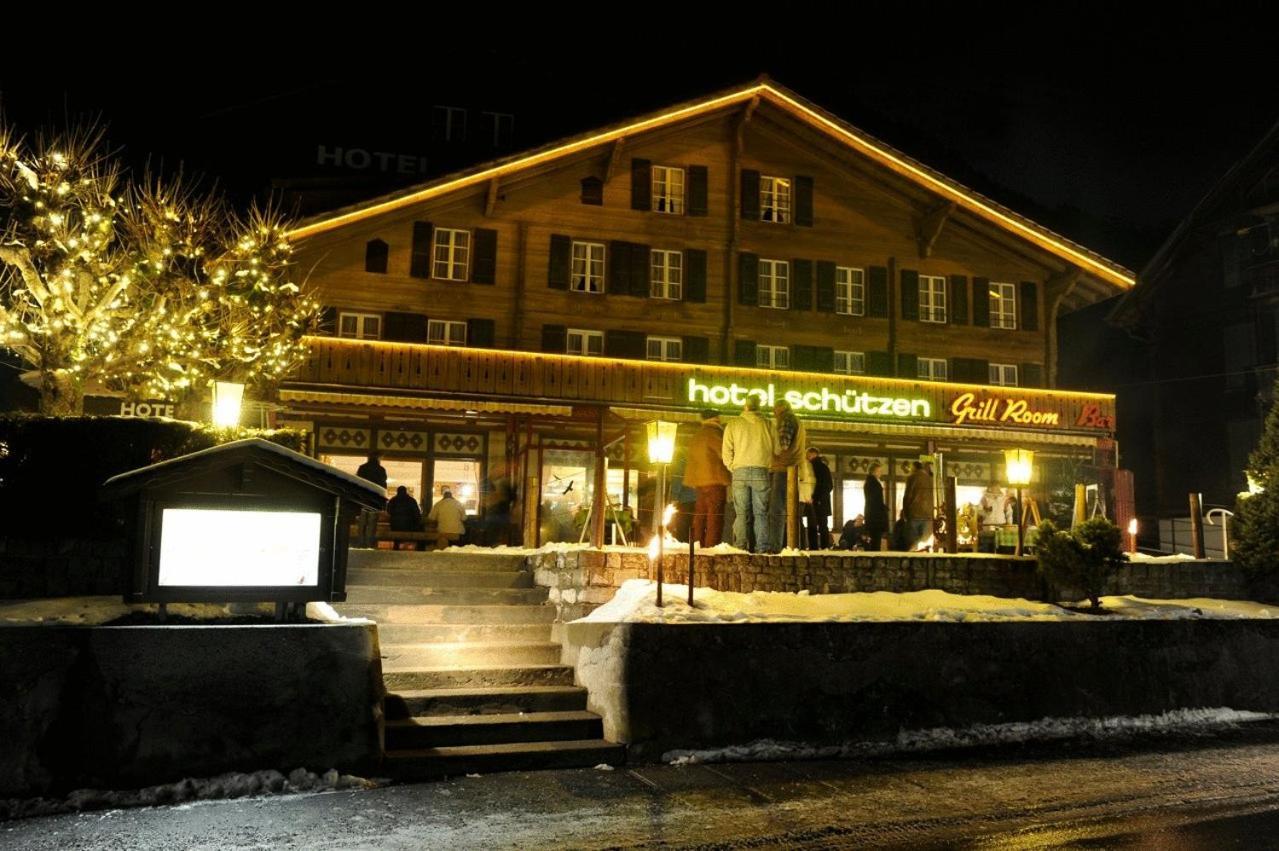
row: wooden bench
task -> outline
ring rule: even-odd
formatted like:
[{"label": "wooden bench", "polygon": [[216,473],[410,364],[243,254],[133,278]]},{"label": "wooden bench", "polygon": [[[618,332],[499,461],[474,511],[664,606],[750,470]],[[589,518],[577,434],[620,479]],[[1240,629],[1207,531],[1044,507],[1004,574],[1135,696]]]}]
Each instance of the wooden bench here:
[{"label": "wooden bench", "polygon": [[387,541],[392,544],[392,549],[398,549],[401,543],[413,543],[418,550],[421,544],[426,544],[433,549],[444,549],[450,544],[450,537],[436,530],[420,531],[395,531],[379,526],[376,536],[376,543]]}]

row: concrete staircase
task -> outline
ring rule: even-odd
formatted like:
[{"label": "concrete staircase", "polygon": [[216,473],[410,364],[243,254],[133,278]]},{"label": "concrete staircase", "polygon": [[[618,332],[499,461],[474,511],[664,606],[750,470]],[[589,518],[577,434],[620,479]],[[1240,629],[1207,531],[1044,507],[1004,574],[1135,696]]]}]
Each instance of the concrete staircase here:
[{"label": "concrete staircase", "polygon": [[522,556],[498,553],[350,550],[346,602],[335,607],[345,616],[373,618],[378,624],[386,690],[386,771],[399,780],[418,780],[497,771],[621,764],[625,748],[603,741],[600,717],[586,710],[586,690],[573,684],[573,668],[560,664],[560,646],[550,641],[555,609],[547,604],[547,588],[535,588]]}]

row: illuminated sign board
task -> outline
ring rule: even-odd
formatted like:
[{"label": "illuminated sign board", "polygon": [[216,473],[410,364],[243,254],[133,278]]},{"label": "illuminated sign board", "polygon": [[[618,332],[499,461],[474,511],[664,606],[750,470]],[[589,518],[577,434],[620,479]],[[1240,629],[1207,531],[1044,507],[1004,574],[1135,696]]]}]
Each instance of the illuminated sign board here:
[{"label": "illuminated sign board", "polygon": [[1018,426],[1057,427],[1061,425],[1059,412],[1033,408],[1029,400],[1004,397],[978,397],[973,393],[963,393],[953,401],[950,411],[955,425],[976,424],[1005,424]]},{"label": "illuminated sign board", "polygon": [[321,514],[310,512],[189,508],[163,508],[162,515],[158,585],[162,587],[305,587],[318,585],[321,530]]},{"label": "illuminated sign board", "polygon": [[796,412],[818,412],[875,417],[925,420],[931,418],[932,404],[925,399],[873,395],[856,389],[832,390],[826,387],[816,391],[778,390],[772,382],[760,388],[732,383],[727,385],[702,383],[691,377],[688,381],[688,402],[697,404],[742,406],[749,395],[758,396],[763,407],[770,407],[780,400],[786,400]]}]

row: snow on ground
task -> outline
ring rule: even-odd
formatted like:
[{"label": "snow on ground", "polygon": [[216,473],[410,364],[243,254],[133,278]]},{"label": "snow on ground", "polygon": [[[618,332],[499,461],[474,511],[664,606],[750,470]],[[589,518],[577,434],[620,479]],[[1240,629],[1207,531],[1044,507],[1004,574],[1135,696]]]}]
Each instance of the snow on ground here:
[{"label": "snow on ground", "polygon": [[[31,626],[46,625],[69,626],[96,626],[108,623],[135,612],[158,612],[158,606],[152,604],[142,605],[128,605],[115,596],[92,596],[6,601],[0,601],[0,626]],[[274,604],[195,604],[173,603],[168,606],[169,615],[176,618],[187,618],[214,623],[220,620],[257,614],[267,619],[274,615]],[[348,618],[339,614],[326,602],[307,603],[306,614],[309,619],[326,623],[369,623],[365,618]]]},{"label": "snow on ground", "polygon": [[1124,553],[1127,560],[1131,562],[1142,563],[1177,563],[1197,560],[1192,555],[1181,553],[1155,555],[1141,552],[1134,553]]},{"label": "snow on ground", "polygon": [[1130,716],[1046,718],[1035,721],[998,724],[982,724],[961,728],[935,728],[900,732],[894,740],[883,742],[852,742],[835,745],[821,745],[764,739],[745,744],[705,750],[674,750],[663,754],[660,761],[677,765],[702,763],[795,760],[842,758],[899,753],[917,753],[947,749],[1080,739],[1109,739],[1148,733],[1178,733],[1208,730],[1279,718],[1279,714],[1240,711],[1228,708],[1197,708],[1174,710],[1157,715]]},{"label": "snow on ground", "polygon": [[[936,590],[901,593],[879,592],[813,595],[806,592],[765,592],[737,593],[695,588],[693,609],[687,605],[687,585],[664,584],[665,608],[655,606],[656,582],[634,578],[624,583],[610,601],[581,619],[592,622],[739,623],[814,621],[850,622],[907,620],[953,622],[1095,620],[1096,616],[1030,600],[976,595],[958,595]],[[1279,609],[1252,602],[1199,599],[1157,600],[1128,596],[1102,598],[1103,608],[1108,614],[1137,619],[1166,620],[1189,618],[1270,618],[1279,616]]]},{"label": "snow on ground", "polygon": [[229,773],[210,778],[190,778],[174,783],[122,791],[87,789],[76,790],[63,798],[41,798],[0,800],[0,819],[30,817],[85,810],[184,804],[188,807],[199,801],[296,793],[312,793],[376,788],[384,783],[349,775],[341,775],[335,768],[319,775],[300,768],[286,775],[272,769],[250,773]]}]

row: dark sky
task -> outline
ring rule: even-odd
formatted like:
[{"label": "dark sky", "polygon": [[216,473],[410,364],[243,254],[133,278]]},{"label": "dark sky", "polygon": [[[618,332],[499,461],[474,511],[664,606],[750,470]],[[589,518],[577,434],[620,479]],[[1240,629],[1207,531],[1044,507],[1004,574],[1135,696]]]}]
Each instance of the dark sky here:
[{"label": "dark sky", "polygon": [[1168,2],[1153,12],[1100,3],[1021,4],[1014,12],[991,4],[912,4],[900,11],[828,15],[826,4],[775,8],[771,18],[743,19],[747,7],[697,20],[681,10],[550,11],[531,21],[492,20],[499,6],[479,7],[466,19],[360,10],[316,11],[304,21],[248,22],[249,30],[214,26],[150,41],[130,28],[108,43],[130,48],[80,68],[75,49],[33,71],[27,59],[12,50],[0,58],[0,95],[7,120],[23,131],[92,114],[109,123],[111,140],[135,166],[148,158],[214,178],[240,201],[264,189],[272,178],[314,174],[317,145],[344,146],[411,154],[429,154],[430,106],[441,103],[515,113],[518,149],[749,80],[761,72],[942,171],[1130,266],[1139,267],[1210,185],[1279,119],[1279,15],[1267,4],[1251,0],[1223,10]]}]

